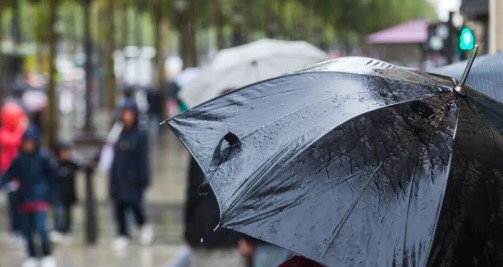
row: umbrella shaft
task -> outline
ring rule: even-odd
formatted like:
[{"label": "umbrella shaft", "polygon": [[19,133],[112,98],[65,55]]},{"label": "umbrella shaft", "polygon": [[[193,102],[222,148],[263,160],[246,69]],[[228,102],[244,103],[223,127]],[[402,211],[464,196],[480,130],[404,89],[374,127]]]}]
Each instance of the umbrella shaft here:
[{"label": "umbrella shaft", "polygon": [[475,45],[474,50],[468,61],[467,65],[464,71],[461,79],[460,86],[462,87],[464,86],[470,71],[474,60],[478,51],[479,46],[477,45]]}]

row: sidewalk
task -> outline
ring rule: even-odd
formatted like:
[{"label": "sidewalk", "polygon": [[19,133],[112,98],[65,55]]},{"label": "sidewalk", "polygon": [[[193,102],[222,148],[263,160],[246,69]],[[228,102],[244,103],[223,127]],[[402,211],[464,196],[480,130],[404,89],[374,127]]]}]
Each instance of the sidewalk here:
[{"label": "sidewalk", "polygon": [[[67,246],[55,246],[54,252],[59,267],[105,267],[141,267],[162,266],[169,261],[177,249],[183,242],[182,233],[183,206],[185,195],[185,182],[186,168],[189,157],[187,152],[166,127],[159,135],[154,129],[150,129],[150,158],[152,174],[150,187],[147,192],[145,204],[147,213],[154,230],[154,241],[152,246],[144,247],[139,245],[134,239],[130,247],[122,253],[115,253],[110,246],[116,231],[108,196],[108,176],[97,172],[94,177],[94,186],[97,203],[97,212],[99,235],[98,244],[94,246],[85,245],[84,232],[85,226],[84,209],[85,197],[84,178],[81,173],[77,178],[77,187],[79,202],[74,211],[73,240],[72,244]],[[0,194],[0,267],[19,267],[25,256],[25,249],[13,249],[9,241],[7,230],[8,224],[5,207],[5,197]],[[69,139],[74,133],[69,121],[62,122],[62,135]],[[97,129],[105,129],[107,124],[106,115],[96,115],[95,123]],[[52,226],[52,217],[47,224]],[[131,226],[135,225],[131,217]],[[136,227],[130,227],[131,231]],[[134,237],[136,232],[132,231]]]},{"label": "sidewalk", "polygon": [[[175,245],[154,245],[147,247],[143,247],[139,245],[133,244],[121,253],[117,253],[111,250],[109,244],[104,241],[99,244],[91,247],[79,244],[75,245],[54,247],[54,255],[57,261],[58,267],[161,267],[169,261],[179,247]],[[25,258],[24,251],[19,249],[15,250],[7,246],[3,242],[0,246],[0,266],[5,267],[16,267],[20,266]],[[5,237],[1,237],[2,241],[5,240]]]},{"label": "sidewalk", "polygon": [[[154,240],[152,246],[142,246],[137,243],[137,229],[131,219],[130,227],[133,239],[127,250],[121,253],[117,253],[112,250],[110,245],[115,236],[115,227],[111,213],[111,207],[107,204],[100,204],[98,208],[98,244],[89,247],[85,243],[85,231],[84,208],[81,204],[76,207],[74,214],[75,221],[71,245],[54,245],[54,254],[58,262],[59,266],[86,267],[90,266],[97,267],[103,266],[139,267],[161,266],[170,260],[177,248],[183,243],[182,236],[182,207],[178,205],[161,205],[151,204],[147,205],[147,212],[154,229]],[[23,247],[14,250],[6,230],[8,222],[6,216],[0,216],[0,225],[2,230],[0,234],[0,267],[19,267],[26,254]],[[0,214],[7,214],[3,206],[0,210]],[[47,225],[52,225],[52,218],[50,218]]]}]

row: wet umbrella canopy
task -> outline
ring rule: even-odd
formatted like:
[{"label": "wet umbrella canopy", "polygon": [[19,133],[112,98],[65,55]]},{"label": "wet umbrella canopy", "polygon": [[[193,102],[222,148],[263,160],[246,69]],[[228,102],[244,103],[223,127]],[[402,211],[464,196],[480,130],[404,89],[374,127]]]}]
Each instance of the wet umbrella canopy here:
[{"label": "wet umbrella canopy", "polygon": [[311,66],[300,72],[251,85],[203,104],[170,120],[171,128],[199,162],[219,203],[221,214],[220,226],[239,231],[286,248],[329,266],[503,266],[503,115],[501,104],[466,87],[466,98],[453,92],[454,83],[450,78],[421,73],[369,58],[343,58]]}]

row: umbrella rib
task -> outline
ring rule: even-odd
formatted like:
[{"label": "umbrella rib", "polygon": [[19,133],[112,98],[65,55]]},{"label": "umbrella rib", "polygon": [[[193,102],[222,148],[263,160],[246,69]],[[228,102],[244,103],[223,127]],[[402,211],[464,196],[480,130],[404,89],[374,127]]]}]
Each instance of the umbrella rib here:
[{"label": "umbrella rib", "polygon": [[[436,97],[438,97],[438,95],[431,95],[433,96],[428,96],[421,98],[399,102],[375,108],[376,109],[369,110],[356,115],[345,121],[340,123],[340,125],[344,124],[357,117],[363,116],[371,112],[374,112],[383,109],[394,107],[399,105],[406,104],[416,101],[420,101],[425,100]],[[309,148],[310,146],[320,138],[321,138],[330,132],[330,131],[326,133],[315,139],[310,143],[305,146],[301,149],[294,155],[293,155],[287,163],[294,158],[305,151],[305,149]],[[289,116],[296,112],[286,115]],[[326,167],[328,167],[335,163],[331,163],[331,164]],[[262,126],[260,129],[266,126]],[[321,171],[321,169],[317,171],[317,172]],[[258,129],[255,131],[254,132],[258,131]]]},{"label": "umbrella rib", "polygon": [[[294,114],[300,111],[302,111],[314,105],[318,105],[320,101],[319,101],[300,108],[289,113],[275,120],[263,125],[256,129],[244,135],[243,134],[242,140],[243,139],[270,125],[276,122]],[[369,112],[372,112],[377,110],[395,106],[397,105],[404,104],[414,101],[415,101],[423,100],[438,96],[436,95],[430,95],[432,96],[428,96],[421,98],[399,102],[394,103],[379,107],[375,109],[366,111],[360,114],[359,114],[355,116],[360,116],[365,114]],[[283,93],[292,91],[294,90],[290,90],[285,92],[280,92]],[[392,95],[396,98],[394,99],[398,98],[395,94]],[[386,84],[386,88],[390,91],[388,86]],[[326,100],[327,99],[323,99],[321,102]],[[341,124],[344,123],[343,121]]]},{"label": "umbrella rib", "polygon": [[248,137],[253,134],[264,128],[277,122],[298,112],[305,110],[305,109],[313,106],[318,104],[320,102],[317,102],[304,106],[283,116],[269,123],[265,124],[249,133],[244,135],[242,138],[244,139],[244,138]]},{"label": "umbrella rib", "polygon": [[[283,149],[277,153],[274,158],[266,162],[270,164],[264,164],[253,173],[250,177],[266,177],[265,173],[268,173],[271,169],[272,163],[276,161],[277,158],[289,156],[289,159],[284,163],[287,164],[301,154],[315,142],[319,139],[319,138],[315,138],[309,143],[303,147],[298,150],[294,155],[282,155],[289,150],[287,146]],[[226,215],[222,214],[221,222],[224,222],[227,218],[231,212],[238,204],[243,199],[247,199],[259,184],[261,184],[262,178],[258,181],[255,179],[248,179],[249,182],[246,182],[239,187],[247,188],[244,192],[239,190],[235,192],[238,196],[237,199],[234,200],[225,213]],[[414,101],[418,101],[436,97],[439,95],[434,95],[421,98],[400,102],[395,103],[384,106],[358,114],[357,116],[362,116],[370,112],[382,109],[393,107],[399,105],[406,104]],[[319,102],[314,103],[296,110],[282,117],[283,118],[291,115],[295,113],[318,103]],[[278,121],[276,120],[259,128],[252,132],[242,137],[242,139],[249,136],[268,125]],[[326,133],[320,137],[321,139]],[[346,121],[340,124],[346,123]]]},{"label": "umbrella rib", "polygon": [[291,202],[275,208],[270,210],[265,211],[261,213],[238,220],[231,223],[226,224],[226,227],[231,227],[235,225],[240,225],[253,223],[261,220],[270,216],[278,213],[290,207],[291,206],[296,204],[298,199],[295,200]]},{"label": "umbrella rib", "polygon": [[[405,221],[403,245],[403,252],[401,253],[405,254],[406,252],[406,245],[408,226],[408,222],[410,207],[411,202],[412,198],[412,189],[415,183],[416,173],[416,168],[414,168],[412,175],[412,180],[411,180],[408,192],[408,197],[406,215],[405,217],[406,221]],[[416,166],[419,161],[419,159],[416,160]],[[406,258],[408,257],[404,257],[402,258]]]},{"label": "umbrella rib", "polygon": [[[229,206],[225,212],[221,214],[221,223],[225,222],[229,216],[230,213],[237,207],[238,203],[240,203],[242,199],[247,199],[252,194],[254,190],[262,184],[263,177],[265,177],[264,173],[269,172],[274,165],[273,164],[277,158],[286,157],[285,153],[289,147],[286,147],[280,151],[269,161],[264,164],[254,172],[252,173],[250,177],[262,177],[262,179],[256,179],[250,178],[248,183],[243,183],[233,194],[233,196],[237,195],[237,197]],[[242,191],[238,189],[244,188]]]},{"label": "umbrella rib", "polygon": [[362,190],[360,192],[357,198],[351,205],[349,209],[347,210],[342,218],[342,221],[337,225],[332,233],[330,238],[330,242],[327,247],[326,249],[320,257],[324,257],[332,247],[335,240],[343,226],[346,222],[354,209],[359,202],[359,201],[370,184],[371,181],[374,176],[383,165],[382,161],[376,168],[370,176]]}]

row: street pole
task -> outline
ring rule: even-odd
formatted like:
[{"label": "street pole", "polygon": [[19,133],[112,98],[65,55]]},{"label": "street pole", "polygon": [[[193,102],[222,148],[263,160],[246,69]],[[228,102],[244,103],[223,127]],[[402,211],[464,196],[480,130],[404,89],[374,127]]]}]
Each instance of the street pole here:
[{"label": "street pole", "polygon": [[84,41],[85,65],[85,111],[84,132],[93,132],[92,117],[92,55],[92,45],[90,29],[90,16],[91,0],[84,0]]},{"label": "street pole", "polygon": [[74,141],[76,147],[76,151],[84,160],[86,165],[85,176],[85,190],[86,194],[85,199],[85,230],[86,240],[87,244],[92,245],[96,243],[98,234],[98,222],[96,218],[96,202],[94,196],[93,171],[96,159],[100,148],[104,141],[95,134],[93,125],[92,86],[93,65],[92,60],[92,44],[90,28],[90,18],[91,0],[84,0],[84,4],[83,8],[84,14],[84,39],[83,43],[86,61],[85,62],[85,104],[86,108],[84,125],[82,130],[77,136]]},{"label": "street pole", "polygon": [[193,5],[192,1],[188,0],[175,0],[175,6],[178,12],[178,19],[177,24],[181,36],[179,44],[184,68],[197,66],[197,51],[195,41],[195,28],[192,21],[192,11]]},{"label": "street pole", "polygon": [[222,21],[222,13],[220,0],[212,0],[211,4],[213,23],[215,29],[216,45],[218,50],[220,50],[224,48],[223,24]]},{"label": "street pole", "polygon": [[56,70],[55,61],[56,55],[57,35],[56,26],[57,4],[58,6],[57,0],[49,0],[49,43],[49,76],[47,88],[48,100],[48,104],[45,119],[46,123],[45,128],[47,140],[47,146],[49,149],[53,149],[57,141],[58,118],[58,114],[56,108],[57,104],[56,89],[56,83],[55,78]]},{"label": "street pole", "polygon": [[138,50],[136,51],[138,51],[135,63],[136,72],[135,75],[135,82],[134,86],[138,89],[140,85],[141,80],[139,76],[140,70],[140,66],[141,54],[143,42],[141,27],[141,12],[142,6],[141,1],[143,0],[136,0],[135,3],[135,14],[134,18],[135,24],[134,22],[135,28],[134,27],[135,37],[135,44]]},{"label": "street pole", "polygon": [[12,9],[12,13],[11,32],[14,44],[16,50],[18,49],[21,42],[20,12],[20,7],[19,0],[11,0]]},{"label": "street pole", "polygon": [[234,13],[233,16],[233,21],[234,25],[233,32],[233,46],[238,46],[244,44],[245,40],[243,32],[243,27],[244,17],[243,13],[242,8],[239,4],[235,4],[233,8]]},{"label": "street pole", "polygon": [[449,30],[448,29],[447,45],[445,49],[446,53],[447,64],[452,64],[454,59],[454,50],[455,46],[454,39],[454,35],[455,29],[453,23],[454,12],[450,11],[449,14],[448,22],[448,26]]},{"label": "street pole", "polygon": [[86,224],[86,243],[91,245],[96,243],[98,235],[97,227],[96,208],[95,198],[94,194],[93,177],[93,167],[85,167],[85,190],[86,194],[85,205],[85,212],[86,216],[85,220]]},{"label": "street pole", "polygon": [[[4,15],[5,8],[7,4],[6,2],[0,2],[0,17],[3,17],[3,13]],[[3,27],[1,26],[3,26],[0,22],[0,48],[1,48],[3,41]],[[1,83],[0,85],[1,88]],[[0,81],[1,82],[1,79]]]},{"label": "street pole", "polygon": [[156,91],[157,89],[158,101],[154,104],[158,105],[156,109],[154,109],[158,111],[158,115],[162,118],[165,114],[165,95],[164,90],[166,77],[165,73],[164,62],[165,56],[163,46],[168,42],[164,42],[164,38],[163,29],[162,25],[165,20],[163,20],[163,0],[157,0],[155,6],[156,10],[154,11],[155,17],[155,42],[156,56],[155,58],[157,74],[156,77]]},{"label": "street pole", "polygon": [[107,53],[105,61],[106,63],[106,83],[107,101],[107,105],[109,114],[112,114],[115,108],[116,102],[116,80],[114,70],[114,60],[113,56],[116,42],[115,41],[115,6],[114,1],[108,1],[107,10],[107,32],[109,37],[109,41],[107,45],[106,53]]}]

